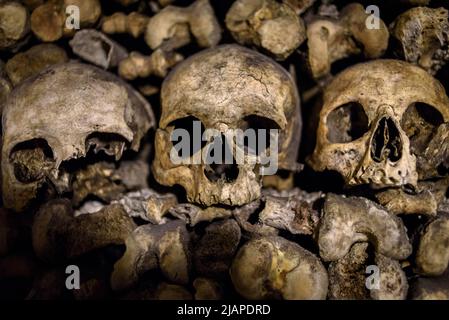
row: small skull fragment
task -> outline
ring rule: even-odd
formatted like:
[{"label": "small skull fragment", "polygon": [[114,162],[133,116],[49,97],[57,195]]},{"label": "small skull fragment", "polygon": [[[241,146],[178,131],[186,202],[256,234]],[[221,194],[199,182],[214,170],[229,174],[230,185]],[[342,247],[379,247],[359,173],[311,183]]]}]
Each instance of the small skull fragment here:
[{"label": "small skull fragment", "polygon": [[407,61],[418,65],[433,75],[443,66],[449,61],[449,11],[443,8],[415,7],[399,15],[390,27],[392,36],[398,40],[399,46],[398,50],[400,55]]},{"label": "small skull fragment", "polygon": [[247,44],[257,46],[266,50],[272,54],[279,60],[284,60],[294,52],[306,38],[306,33],[304,24],[302,20],[289,5],[272,0],[238,0],[233,3],[226,16],[226,25],[237,42],[243,45]]},{"label": "small skull fragment", "polygon": [[379,19],[379,28],[368,29],[366,25],[366,21],[369,15],[361,4],[357,3],[351,3],[343,8],[339,14],[337,11],[337,17],[316,16],[311,19],[307,26],[308,52],[308,63],[312,76],[317,79],[330,75],[332,62],[363,52],[366,57],[370,59],[379,58],[387,50],[389,35],[388,30],[383,21]]},{"label": "small skull fragment", "polygon": [[116,42],[97,30],[91,29],[79,30],[69,43],[74,53],[86,61],[106,69],[112,68],[118,66],[119,62],[128,57],[128,53],[127,50]]},{"label": "small skull fragment", "polygon": [[346,255],[354,243],[370,241],[375,247],[376,251],[384,255],[398,260],[407,258],[411,254],[412,248],[407,235],[405,227],[399,217],[386,211],[385,209],[368,199],[355,197],[347,198],[333,194],[327,194],[323,209],[323,216],[320,221],[318,240],[320,255],[324,261],[334,261],[339,259]]},{"label": "small skull fragment", "polygon": [[184,8],[170,5],[166,7],[149,19],[146,27],[145,38],[146,43],[153,49],[161,48],[168,52],[186,45],[190,42],[190,33],[194,36],[199,46],[204,47],[212,47],[217,45],[221,38],[221,29],[209,0],[197,0],[188,7]]}]

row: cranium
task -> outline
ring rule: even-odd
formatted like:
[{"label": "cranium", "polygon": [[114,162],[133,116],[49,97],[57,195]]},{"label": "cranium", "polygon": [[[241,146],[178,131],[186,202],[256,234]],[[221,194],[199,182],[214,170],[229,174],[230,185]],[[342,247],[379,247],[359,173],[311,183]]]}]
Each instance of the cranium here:
[{"label": "cranium", "polygon": [[24,81],[11,92],[4,106],[3,115],[3,140],[1,165],[4,206],[21,211],[36,195],[38,191],[47,181],[59,194],[70,190],[72,172],[65,166],[76,159],[87,157],[88,150],[96,153],[100,151],[119,160],[125,150],[138,150],[142,138],[153,123],[153,115],[148,103],[130,87],[111,74],[95,67],[73,62],[52,66]]},{"label": "cranium", "polygon": [[348,185],[370,184],[374,187],[401,186],[405,185],[416,186],[418,180],[417,159],[423,154],[440,124],[449,120],[449,100],[442,85],[423,70],[408,63],[395,60],[377,60],[348,68],[336,77],[325,90],[317,133],[317,142],[313,154],[309,160],[310,165],[317,171],[330,170],[338,171],[344,178]]},{"label": "cranium", "polygon": [[[245,163],[221,164],[207,164],[203,161],[199,164],[174,164],[170,157],[172,147],[171,134],[175,128],[185,128],[192,131],[192,120],[200,120],[204,130],[212,129],[226,137],[225,141],[230,142],[233,152],[243,152],[241,148],[226,136],[228,131],[234,129],[279,129],[278,150],[278,169],[294,170],[297,166],[296,159],[300,137],[301,122],[298,93],[294,82],[289,73],[271,59],[254,51],[235,45],[226,45],[203,51],[191,57],[178,65],[164,81],[161,93],[161,117],[155,139],[155,159],[153,163],[153,173],[159,183],[170,186],[178,184],[184,187],[189,201],[209,206],[214,204],[241,205],[259,198],[261,189],[261,178],[258,166]],[[193,160],[207,146],[212,145],[210,140],[191,150],[189,160]],[[244,160],[251,156],[245,152]]]}]

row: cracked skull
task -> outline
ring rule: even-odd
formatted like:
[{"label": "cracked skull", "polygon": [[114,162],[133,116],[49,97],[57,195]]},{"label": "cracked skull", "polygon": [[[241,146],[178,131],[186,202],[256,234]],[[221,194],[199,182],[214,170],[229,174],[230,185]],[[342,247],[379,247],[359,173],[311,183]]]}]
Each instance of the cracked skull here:
[{"label": "cracked skull", "polygon": [[80,158],[85,158],[90,150],[96,153],[101,151],[118,161],[126,150],[138,151],[141,139],[153,124],[153,116],[149,104],[137,93],[117,77],[98,68],[73,62],[52,66],[36,76],[26,80],[12,91],[5,104],[3,113],[2,178],[3,200],[5,206],[20,211],[35,197],[42,186],[49,185],[59,194],[70,191],[73,174],[68,164]]},{"label": "cracked skull", "polygon": [[[159,183],[170,186],[177,184],[182,186],[186,191],[188,200],[208,206],[216,204],[237,205],[248,203],[260,197],[261,184],[260,163],[260,151],[272,155],[276,152],[278,169],[293,170],[297,168],[296,160],[300,137],[301,123],[298,94],[295,83],[289,73],[271,59],[254,51],[235,45],[226,45],[203,51],[191,57],[176,67],[163,83],[161,94],[162,113],[155,140],[155,159],[153,163],[153,173]],[[174,145],[172,134],[175,129],[184,129],[191,133],[195,123],[200,124],[202,132],[214,132],[212,140],[206,133],[204,141],[190,141],[190,153],[185,157],[188,161],[176,165],[170,155]],[[272,148],[269,140],[263,145],[266,149],[247,152],[253,147],[246,143],[238,144],[231,134],[239,129],[247,133],[246,129],[254,129],[253,132],[277,130],[277,148]],[[211,146],[217,142],[218,135],[225,155],[231,153],[233,158],[229,161],[204,161],[204,154],[211,151]],[[243,154],[244,161],[236,161],[236,154]],[[199,138],[193,134],[188,135],[194,140]],[[200,155],[201,162],[193,161]]]},{"label": "cracked skull", "polygon": [[325,90],[317,133],[315,149],[308,162],[316,171],[333,170],[338,171],[349,185],[369,184],[376,188],[407,185],[416,186],[418,179],[417,160],[423,153],[440,125],[449,120],[449,100],[442,85],[438,81],[421,69],[408,63],[394,60],[377,60],[348,68],[336,77]]}]

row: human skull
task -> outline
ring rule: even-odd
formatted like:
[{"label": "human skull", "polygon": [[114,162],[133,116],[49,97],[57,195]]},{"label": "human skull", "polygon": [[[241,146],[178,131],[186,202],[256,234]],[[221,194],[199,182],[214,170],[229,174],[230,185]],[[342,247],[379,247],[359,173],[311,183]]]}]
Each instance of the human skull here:
[{"label": "human skull", "polygon": [[449,100],[442,85],[422,69],[405,62],[394,60],[378,60],[356,65],[345,70],[334,79],[325,90],[317,133],[315,149],[308,162],[316,171],[333,170],[338,171],[344,178],[348,185],[370,184],[376,188],[407,185],[416,186],[418,179],[416,163],[440,125],[449,120]]},{"label": "human skull", "polygon": [[[192,164],[194,159],[206,146],[210,147],[210,140],[195,148],[191,148],[187,163],[175,164],[170,157],[172,147],[171,134],[175,128],[192,129],[192,121],[197,120],[201,121],[203,130],[212,129],[223,135],[236,153],[244,150],[232,141],[228,141],[227,131],[235,129],[278,129],[277,169],[295,170],[297,166],[296,160],[300,136],[301,123],[298,93],[295,83],[289,73],[271,59],[261,54],[237,45],[224,45],[216,48],[205,50],[191,57],[178,65],[164,81],[161,92],[161,117],[155,139],[155,159],[153,163],[153,173],[159,183],[170,186],[178,184],[184,187],[189,201],[209,206],[214,204],[239,205],[248,203],[260,197],[261,185],[261,177],[258,166],[254,166],[251,161],[228,164],[208,164],[204,161],[198,164]],[[248,160],[252,155],[245,152],[244,159]]]},{"label": "human skull", "polygon": [[95,67],[73,62],[51,66],[39,74],[26,80],[13,90],[5,103],[3,113],[3,139],[1,164],[2,172],[3,202],[5,206],[20,211],[36,196],[37,192],[46,182],[51,184],[59,194],[70,190],[70,183],[72,173],[66,170],[66,165],[75,159],[84,158],[91,149],[95,153],[101,151],[118,161],[126,149],[138,151],[141,139],[153,124],[153,115],[149,104],[129,86],[111,74]]}]

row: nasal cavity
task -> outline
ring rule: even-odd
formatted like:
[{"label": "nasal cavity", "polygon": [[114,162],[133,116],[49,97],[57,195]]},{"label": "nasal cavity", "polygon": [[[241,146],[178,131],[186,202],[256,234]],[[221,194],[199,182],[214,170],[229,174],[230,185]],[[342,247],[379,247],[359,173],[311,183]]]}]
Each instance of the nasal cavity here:
[{"label": "nasal cavity", "polygon": [[371,156],[374,161],[379,162],[386,161],[384,160],[388,159],[393,162],[397,161],[401,158],[402,154],[402,143],[399,132],[393,120],[384,116],[378,123],[374,134],[372,139],[371,152]]},{"label": "nasal cavity", "polygon": [[216,137],[213,142],[211,142],[208,154],[207,154],[205,167],[204,169],[204,173],[208,180],[212,182],[216,182],[220,181],[222,182],[229,183],[234,182],[237,178],[239,174],[238,166],[234,157],[233,158],[232,149],[223,135],[220,137]]}]

